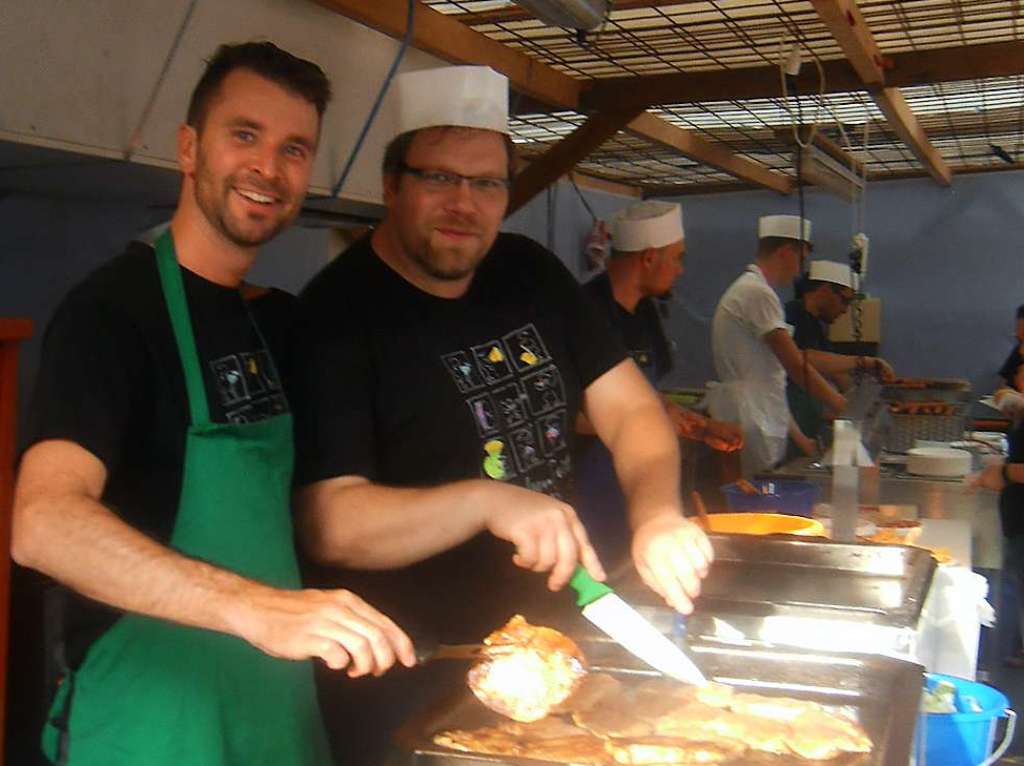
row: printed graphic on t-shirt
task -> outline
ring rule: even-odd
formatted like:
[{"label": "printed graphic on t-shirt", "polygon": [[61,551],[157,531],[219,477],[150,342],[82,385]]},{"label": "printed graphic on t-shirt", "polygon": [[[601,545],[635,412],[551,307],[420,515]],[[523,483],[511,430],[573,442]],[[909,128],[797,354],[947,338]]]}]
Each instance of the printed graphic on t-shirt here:
[{"label": "printed graphic on t-shirt", "polygon": [[481,440],[481,474],[493,479],[507,481],[515,479],[524,486],[559,497],[564,495],[564,484],[571,470],[566,434],[567,422],[565,390],[561,375],[536,327],[530,323],[498,338],[442,355],[441,360],[464,400]]},{"label": "printed graphic on t-shirt", "polygon": [[480,373],[473,362],[473,357],[464,350],[444,355],[443,360],[460,391],[464,393],[480,388],[483,384]]},{"label": "printed graphic on t-shirt", "polygon": [[510,352],[516,371],[524,371],[550,361],[550,357],[535,326],[531,323],[506,335],[503,339]]},{"label": "printed graphic on t-shirt", "polygon": [[219,403],[225,413],[227,422],[234,423],[256,422],[287,412],[288,408],[274,365],[268,352],[264,348],[259,350],[228,355],[214,360],[209,363],[216,385]]}]

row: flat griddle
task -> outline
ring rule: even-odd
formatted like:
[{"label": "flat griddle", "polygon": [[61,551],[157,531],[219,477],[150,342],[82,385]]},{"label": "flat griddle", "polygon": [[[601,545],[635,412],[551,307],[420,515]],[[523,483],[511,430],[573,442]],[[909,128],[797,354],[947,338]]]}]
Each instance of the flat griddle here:
[{"label": "flat griddle", "polygon": [[[855,716],[875,744],[871,754],[849,754],[824,762],[836,766],[906,766],[909,760],[925,670],[916,663],[874,655],[827,654],[804,651],[699,645],[690,647],[695,659],[710,679],[735,686],[745,692],[810,700]],[[534,766],[552,763],[548,761],[455,751],[434,744],[431,737],[439,731],[497,725],[501,719],[477,701],[467,689],[451,690],[423,714],[409,721],[397,734],[395,743],[404,763],[410,766],[465,766],[503,764]],[[656,677],[658,673],[623,666],[624,657],[614,644],[597,641],[580,642],[594,669],[615,674],[624,680]],[[731,764],[764,764],[768,766],[807,766],[816,762],[793,756],[748,753]]]}]

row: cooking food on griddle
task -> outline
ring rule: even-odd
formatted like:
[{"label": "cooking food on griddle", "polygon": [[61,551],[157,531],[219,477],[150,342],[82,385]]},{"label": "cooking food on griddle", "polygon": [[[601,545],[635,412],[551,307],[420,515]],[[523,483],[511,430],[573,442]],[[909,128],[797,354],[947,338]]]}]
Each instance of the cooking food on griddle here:
[{"label": "cooking food on griddle", "polygon": [[579,648],[571,639],[551,628],[530,625],[521,615],[515,615],[508,623],[485,638],[480,661],[473,665],[468,674],[469,687],[480,701],[495,712],[521,722],[535,721],[546,716],[553,707],[567,699],[587,672],[586,662]]},{"label": "cooking food on griddle", "polygon": [[527,724],[505,722],[495,727],[441,732],[434,737],[435,743],[460,750],[495,755],[512,755],[564,763],[646,766],[654,764],[743,763],[756,753],[810,760],[828,760],[846,753],[869,753],[873,745],[857,722],[811,701],[734,691],[733,687],[713,682],[706,687],[689,686],[661,678],[639,682],[624,682],[607,674],[591,673],[580,683],[576,691],[545,719]]},{"label": "cooking food on griddle", "polygon": [[743,754],[746,748],[741,744],[725,740],[715,742],[706,742],[665,737],[651,737],[634,740],[612,741],[606,742],[606,749],[616,762],[622,764],[643,765],[666,764],[708,764],[721,763],[735,758]]}]

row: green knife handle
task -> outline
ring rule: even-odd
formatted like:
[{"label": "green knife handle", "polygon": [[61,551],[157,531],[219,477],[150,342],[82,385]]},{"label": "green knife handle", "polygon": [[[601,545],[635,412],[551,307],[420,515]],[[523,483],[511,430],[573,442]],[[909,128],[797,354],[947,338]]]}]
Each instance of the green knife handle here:
[{"label": "green knife handle", "polygon": [[611,588],[604,584],[593,579],[582,565],[577,565],[573,575],[569,582],[569,586],[577,593],[577,606],[584,607],[592,603],[598,599],[612,592]]}]

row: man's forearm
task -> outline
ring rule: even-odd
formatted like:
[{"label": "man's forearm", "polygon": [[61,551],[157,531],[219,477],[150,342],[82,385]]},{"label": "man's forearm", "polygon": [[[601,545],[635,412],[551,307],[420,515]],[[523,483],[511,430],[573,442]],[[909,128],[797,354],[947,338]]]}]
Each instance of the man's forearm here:
[{"label": "man's forearm", "polygon": [[358,477],[344,477],[320,482],[300,490],[296,497],[299,510],[299,532],[303,545],[313,558],[322,563],[356,568],[385,569],[405,566],[422,560],[462,543],[485,529],[482,494],[492,482],[484,480],[469,480],[450,483],[430,488],[395,488],[374,483]]},{"label": "man's forearm", "polygon": [[822,374],[830,377],[853,371],[856,367],[858,357],[849,355],[840,354],[814,349],[808,349],[803,352],[807,354],[809,363]]},{"label": "man's forearm", "polygon": [[680,511],[680,458],[677,438],[661,406],[655,405],[637,409],[627,418],[609,446],[614,458],[614,465],[628,507],[630,526],[635,529],[650,518],[668,511]]},{"label": "man's forearm", "polygon": [[90,598],[119,609],[196,627],[237,634],[247,600],[267,587],[233,573],[188,557],[160,544],[128,525],[103,505],[88,496],[42,496],[19,504],[15,517],[13,556],[20,564],[36,569]]}]

